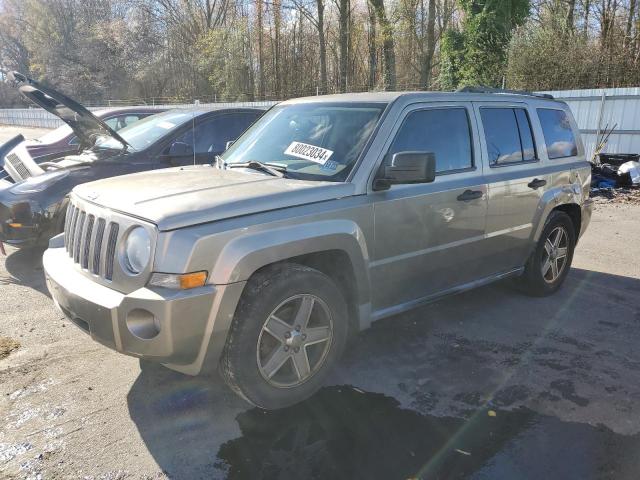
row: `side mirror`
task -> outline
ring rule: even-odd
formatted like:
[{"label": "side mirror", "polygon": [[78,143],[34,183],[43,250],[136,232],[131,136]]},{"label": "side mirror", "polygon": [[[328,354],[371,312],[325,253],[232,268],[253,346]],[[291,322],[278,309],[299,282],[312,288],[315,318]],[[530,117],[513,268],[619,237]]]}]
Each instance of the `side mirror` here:
[{"label": "side mirror", "polygon": [[231,141],[227,141],[225,146],[225,150],[229,149],[235,142],[235,140],[229,140]]},{"label": "side mirror", "polygon": [[168,154],[171,157],[176,157],[189,155],[193,154],[192,146],[186,143],[182,142],[176,141],[169,147]]},{"label": "side mirror", "polygon": [[428,183],[435,181],[436,171],[436,165],[435,154],[431,152],[424,152],[406,151],[393,154],[390,162],[385,162],[373,184],[373,189],[377,191],[389,189],[392,184],[405,184]]}]

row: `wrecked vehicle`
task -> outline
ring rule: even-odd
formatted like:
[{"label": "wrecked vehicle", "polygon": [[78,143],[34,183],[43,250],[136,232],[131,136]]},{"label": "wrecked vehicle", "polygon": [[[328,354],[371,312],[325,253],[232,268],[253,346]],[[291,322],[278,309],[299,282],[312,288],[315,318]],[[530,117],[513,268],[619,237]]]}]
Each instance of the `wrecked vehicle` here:
[{"label": "wrecked vehicle", "polygon": [[[11,140],[14,148],[22,142],[28,155],[38,164],[54,160],[61,157],[79,153],[83,150],[92,146],[96,136],[91,136],[78,119],[78,109],[72,110],[64,110],[60,105],[81,105],[57,91],[43,85],[28,77],[17,72],[3,73],[5,81],[16,86],[23,96],[45,110],[59,117],[65,124],[36,139],[25,139],[20,135]],[[103,109],[92,112],[93,115],[115,131],[119,130],[153,114],[160,113],[167,109],[159,109],[141,106]],[[21,170],[19,166],[12,168],[11,162],[2,157],[0,161],[0,186],[22,180]],[[52,103],[49,99],[58,99],[58,103]],[[9,168],[5,169],[6,162]]]},{"label": "wrecked vehicle", "polygon": [[[37,165],[30,156],[23,143],[14,138],[0,148],[0,158],[17,181],[0,188],[0,241],[18,247],[45,245],[52,236],[62,232],[66,217],[67,195],[77,185],[94,180],[132,173],[176,166],[210,163],[225,150],[227,142],[234,140],[264,112],[259,108],[227,108],[214,110],[176,109],[150,116],[116,132],[79,104],[69,103],[67,97],[54,97],[33,87],[31,92],[34,97],[46,98],[52,110],[67,118],[73,118],[73,129],[86,138],[95,138],[93,146],[79,154],[64,157],[56,161]],[[170,188],[169,184],[159,188]]]},{"label": "wrecked vehicle", "polygon": [[[38,163],[49,161],[62,156],[80,153],[82,149],[87,147],[87,139],[81,139],[69,125],[63,125],[38,138],[25,140],[28,153]],[[103,121],[116,132],[142,119],[154,114],[160,113],[166,110],[152,107],[123,107],[121,108],[109,108],[92,111],[95,116]]]},{"label": "wrecked vehicle", "polygon": [[95,340],[122,353],[158,362],[185,374],[195,375],[219,368],[228,386],[251,403],[270,410],[305,400],[318,389],[343,352],[348,336],[369,326],[372,322],[443,297],[512,276],[524,291],[537,296],[557,292],[569,272],[575,245],[591,219],[590,169],[576,124],[566,104],[546,97],[512,93],[395,93],[387,92],[316,97],[286,101],[272,108],[234,143],[213,166],[169,169],[94,182],[74,188],[66,217],[65,233],[52,239],[43,259],[49,291],[62,312]]}]

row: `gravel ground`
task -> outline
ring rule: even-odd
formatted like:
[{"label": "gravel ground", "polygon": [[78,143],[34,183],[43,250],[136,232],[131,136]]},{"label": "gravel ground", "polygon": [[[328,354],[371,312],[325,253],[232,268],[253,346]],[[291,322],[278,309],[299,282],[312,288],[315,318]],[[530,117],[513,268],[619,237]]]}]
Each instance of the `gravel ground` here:
[{"label": "gravel ground", "polygon": [[64,479],[329,478],[559,478],[639,478],[640,467],[640,359],[640,264],[635,239],[640,238],[640,205],[598,204],[591,225],[578,247],[570,275],[560,293],[544,299],[524,297],[503,284],[484,287],[375,324],[354,341],[328,386],[307,403],[277,412],[263,412],[240,401],[216,379],[192,378],[112,352],[91,340],[53,308],[44,285],[40,252],[11,250],[0,261],[0,335],[21,344],[0,362],[0,478]]}]

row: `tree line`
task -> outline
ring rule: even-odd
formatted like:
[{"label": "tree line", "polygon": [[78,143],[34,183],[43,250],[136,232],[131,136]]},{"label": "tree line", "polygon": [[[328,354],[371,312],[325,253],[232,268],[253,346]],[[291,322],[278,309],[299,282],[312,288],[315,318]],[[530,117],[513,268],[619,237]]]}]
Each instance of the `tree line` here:
[{"label": "tree line", "polygon": [[[277,100],[303,95],[376,90],[452,90],[468,84],[533,90],[640,85],[640,13],[636,0],[0,0],[0,63],[3,68],[16,69],[93,105],[117,99],[126,102]],[[20,105],[22,101],[14,91],[0,85],[0,106]]]}]

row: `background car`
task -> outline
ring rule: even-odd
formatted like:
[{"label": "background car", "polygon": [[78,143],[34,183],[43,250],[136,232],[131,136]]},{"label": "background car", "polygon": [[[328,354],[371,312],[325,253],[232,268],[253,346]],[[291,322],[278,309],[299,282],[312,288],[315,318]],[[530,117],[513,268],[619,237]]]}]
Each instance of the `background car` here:
[{"label": "background car", "polygon": [[[50,160],[61,156],[79,153],[80,142],[77,136],[69,125],[63,125],[55,129],[36,139],[30,139],[25,141],[26,146],[29,153],[37,163]],[[119,130],[153,114],[160,113],[167,110],[150,107],[143,107],[128,107],[104,109],[91,112],[97,117],[101,119],[115,131]]]},{"label": "background car", "polygon": [[226,109],[214,110],[176,109],[148,117],[122,129],[117,137],[102,136],[94,146],[79,155],[67,156],[49,167],[41,174],[32,176],[0,190],[0,241],[19,247],[45,245],[51,237],[63,230],[68,193],[78,184],[115,176],[169,167],[211,163],[226,149],[226,144],[236,138],[262,114],[262,110],[247,108]]},{"label": "background car", "polygon": [[36,164],[23,143],[17,137],[0,147],[0,160],[12,177],[14,183],[5,182],[0,191],[0,241],[16,246],[28,246],[45,245],[51,237],[63,230],[68,193],[77,185],[95,180],[127,174],[176,166],[211,163],[226,149],[227,143],[234,140],[263,113],[262,109],[253,108],[187,109],[176,109],[149,116],[117,132],[78,103],[59,93],[22,76],[20,91],[69,124],[78,135],[81,145],[93,144],[90,148],[83,148],[82,154],[66,156],[53,162]]},{"label": "background car", "polygon": [[[15,85],[24,97],[49,112],[59,117],[65,124],[37,139],[13,138],[7,151],[19,146],[25,149],[33,165],[48,162],[64,156],[78,153],[92,145],[99,133],[115,132],[145,117],[166,110],[149,107],[132,107],[102,110],[91,112],[77,102],[59,92],[40,83],[18,72],[9,72],[2,76],[5,82]],[[6,182],[18,181],[24,178],[10,166],[6,169],[4,158],[0,158],[0,188],[6,187]],[[40,170],[27,168],[27,171],[32,170],[32,174]],[[7,145],[0,146],[0,151]]]}]

